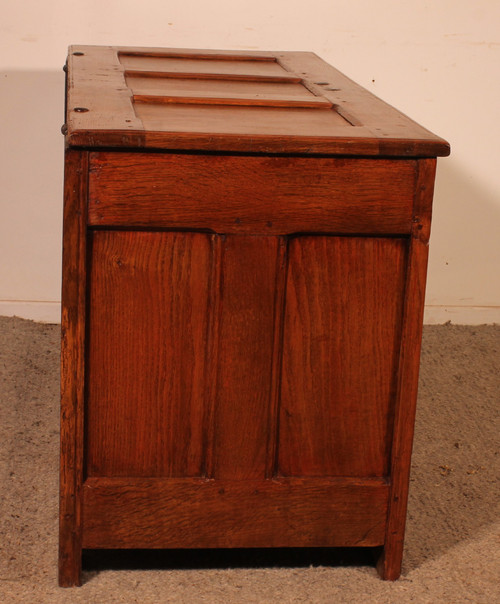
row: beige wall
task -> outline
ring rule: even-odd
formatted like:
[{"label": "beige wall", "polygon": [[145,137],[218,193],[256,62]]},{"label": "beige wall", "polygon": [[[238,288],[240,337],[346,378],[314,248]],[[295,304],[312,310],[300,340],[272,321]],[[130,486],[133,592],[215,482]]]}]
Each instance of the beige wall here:
[{"label": "beige wall", "polygon": [[496,0],[308,0],[199,1],[181,0],[88,0],[84,2],[69,0],[21,0],[3,4],[0,28],[0,120],[0,314],[12,314],[40,320],[59,320],[63,140],[59,130],[63,120],[63,75],[61,70],[69,43],[247,49],[311,50],[390,103],[452,143],[452,157],[439,160],[427,297],[426,322],[452,321],[459,323],[500,322],[499,236],[500,216],[500,114],[500,2]]}]

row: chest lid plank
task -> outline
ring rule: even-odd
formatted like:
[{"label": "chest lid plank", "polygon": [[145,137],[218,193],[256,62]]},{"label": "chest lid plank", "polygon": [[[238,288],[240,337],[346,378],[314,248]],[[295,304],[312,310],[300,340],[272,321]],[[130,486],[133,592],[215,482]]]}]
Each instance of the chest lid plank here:
[{"label": "chest lid plank", "polygon": [[69,48],[67,97],[66,142],[69,147],[108,147],[241,152],[329,154],[414,157],[448,155],[449,147],[447,143],[356,84],[311,52],[257,52],[87,46],[73,46]]}]

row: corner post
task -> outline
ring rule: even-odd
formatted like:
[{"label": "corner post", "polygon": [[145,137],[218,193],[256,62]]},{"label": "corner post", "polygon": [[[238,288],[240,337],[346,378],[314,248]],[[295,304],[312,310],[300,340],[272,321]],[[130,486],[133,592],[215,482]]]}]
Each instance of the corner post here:
[{"label": "corner post", "polygon": [[426,281],[432,204],[436,161],[435,157],[416,160],[417,167],[413,218],[408,258],[397,388],[390,474],[391,484],[385,543],[377,563],[377,570],[384,580],[395,580],[400,576],[403,552],[412,450],[417,397]]},{"label": "corner post", "polygon": [[60,495],[59,518],[59,586],[64,587],[81,585],[81,535],[82,529],[81,496],[83,477],[83,417],[84,395],[86,279],[86,219],[88,170],[88,152],[79,150],[67,149],[65,155],[65,173],[64,196],[62,293],[61,336],[61,404],[60,427]]}]

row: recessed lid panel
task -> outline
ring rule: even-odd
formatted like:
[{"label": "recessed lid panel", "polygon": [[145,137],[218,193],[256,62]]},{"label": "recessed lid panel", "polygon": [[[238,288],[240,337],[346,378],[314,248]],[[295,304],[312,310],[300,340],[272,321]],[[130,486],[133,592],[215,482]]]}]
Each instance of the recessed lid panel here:
[{"label": "recessed lid panel", "polygon": [[179,149],[279,153],[317,153],[412,156],[448,154],[447,143],[425,130],[354,83],[311,53],[260,53],[103,47],[71,47],[68,62],[68,93],[67,142],[71,146]]}]

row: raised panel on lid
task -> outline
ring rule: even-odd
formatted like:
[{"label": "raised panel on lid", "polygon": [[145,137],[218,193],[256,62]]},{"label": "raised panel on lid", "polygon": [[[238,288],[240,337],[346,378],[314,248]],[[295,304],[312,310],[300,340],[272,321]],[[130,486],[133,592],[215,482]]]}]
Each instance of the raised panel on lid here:
[{"label": "raised panel on lid", "polygon": [[[197,58],[119,54],[120,60],[125,67],[125,79],[133,94],[134,102],[162,104],[182,103],[202,105],[248,105],[263,106],[332,108],[332,103],[325,98],[317,95],[307,88],[299,77],[286,71],[275,60],[246,60],[231,58],[222,59],[206,57]],[[161,118],[169,130],[173,116],[162,109]],[[234,117],[229,114],[226,119]]]},{"label": "raised panel on lid", "polygon": [[323,110],[303,108],[256,107],[172,104],[165,105],[135,102],[134,107],[136,114],[147,128],[159,132],[185,132],[188,128],[193,132],[208,134],[215,132],[222,134],[258,135],[265,131],[267,136],[273,135],[290,136],[306,136],[327,137],[335,134],[347,136],[353,127],[334,110]]},{"label": "raised panel on lid", "polygon": [[248,77],[259,77],[282,78],[296,80],[301,78],[290,74],[274,60],[228,58],[224,59],[201,56],[197,58],[192,58],[164,55],[154,56],[135,54],[119,53],[119,60],[127,71],[179,74],[214,75],[226,75]]},{"label": "raised panel on lid", "polygon": [[232,81],[221,79],[211,79],[199,80],[195,78],[143,77],[139,76],[127,76],[126,81],[132,91],[134,101],[139,101],[153,103],[163,103],[220,104],[293,107],[311,107],[332,108],[332,103],[323,97],[314,95],[304,85],[297,83],[281,83],[265,81]]},{"label": "raised panel on lid", "polygon": [[73,46],[68,57],[67,145],[76,147],[139,148],[230,152],[289,153],[415,157],[449,154],[448,144],[363,89],[312,53],[292,52],[259,52],[119,47]]},{"label": "raised panel on lid", "polygon": [[137,75],[126,75],[126,82],[134,94],[152,94],[167,95],[179,93],[193,95],[217,95],[226,96],[235,94],[247,96],[262,95],[284,95],[290,98],[317,98],[306,87],[299,83],[265,81],[261,80],[253,81],[246,80],[234,81],[227,79],[198,79],[194,77],[175,78],[163,77],[153,77]]}]

